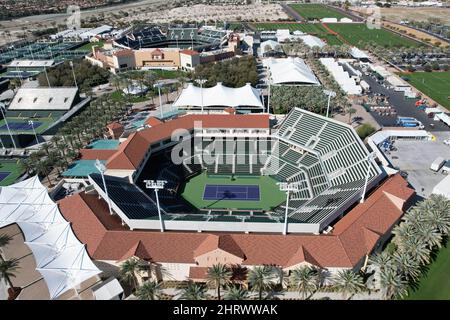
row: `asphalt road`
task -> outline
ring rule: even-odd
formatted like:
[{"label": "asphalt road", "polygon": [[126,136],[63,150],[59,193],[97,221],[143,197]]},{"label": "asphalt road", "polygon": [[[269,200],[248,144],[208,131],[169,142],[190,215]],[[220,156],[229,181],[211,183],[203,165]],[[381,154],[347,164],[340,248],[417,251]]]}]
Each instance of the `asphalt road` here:
[{"label": "asphalt road", "polygon": [[285,4],[280,4],[288,15],[292,17],[295,21],[299,22],[303,21],[303,18],[294,10],[289,6]]},{"label": "asphalt road", "polygon": [[[395,92],[394,90],[388,89],[381,85],[372,77],[363,74],[362,79],[366,81],[370,86],[373,93],[381,93],[390,97],[389,100],[390,104],[396,109],[398,116],[402,116],[413,117],[423,123],[426,131],[450,131],[450,127],[439,121],[435,121],[427,117],[426,113],[417,109],[415,106],[416,99],[405,99],[403,92]],[[371,112],[372,115],[381,126],[395,126],[396,117],[390,116],[380,116],[375,112]],[[434,127],[429,125],[434,124]]]}]

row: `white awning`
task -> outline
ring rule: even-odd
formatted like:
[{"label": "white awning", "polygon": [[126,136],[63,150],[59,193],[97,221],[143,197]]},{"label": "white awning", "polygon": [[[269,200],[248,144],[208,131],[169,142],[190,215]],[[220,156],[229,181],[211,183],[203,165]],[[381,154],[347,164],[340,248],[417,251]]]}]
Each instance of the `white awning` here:
[{"label": "white awning", "polygon": [[273,84],[294,83],[303,84],[318,85],[320,84],[318,80],[310,68],[306,64],[302,59],[289,57],[287,58],[283,58],[277,59],[271,58],[263,60],[263,65],[267,66],[270,72],[270,76]]},{"label": "white awning", "polygon": [[434,187],[432,192],[433,194],[442,195],[446,197],[448,199],[450,199],[450,175],[448,175],[442,180]]},{"label": "white awning", "polygon": [[38,271],[42,274],[47,285],[52,299],[56,298],[63,293],[95,275],[101,272],[90,259],[84,246],[76,237],[71,228],[70,223],[66,221],[60,212],[58,207],[49,196],[46,187],[41,184],[40,179],[36,176],[13,185],[0,188],[0,226],[17,223],[21,229],[27,244],[33,252]]},{"label": "white awning", "polygon": [[248,83],[244,86],[239,88],[233,88],[227,87],[218,82],[217,85],[211,88],[202,88],[195,86],[191,83],[188,84],[187,88],[183,89],[182,93],[173,105],[178,107],[187,106],[195,106],[199,107],[203,105],[204,107],[219,106],[235,107],[244,106],[263,107],[260,97],[260,92]]}]

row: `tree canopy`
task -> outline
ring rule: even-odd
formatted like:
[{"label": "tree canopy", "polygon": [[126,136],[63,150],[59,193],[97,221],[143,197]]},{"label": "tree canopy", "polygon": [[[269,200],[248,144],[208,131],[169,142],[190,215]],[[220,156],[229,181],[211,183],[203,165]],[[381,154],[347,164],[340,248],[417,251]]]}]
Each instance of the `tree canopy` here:
[{"label": "tree canopy", "polygon": [[321,87],[305,86],[271,86],[271,99],[270,104],[275,113],[283,114],[289,112],[290,109],[296,107],[320,114],[325,113],[327,106],[327,96],[323,93],[323,89]]}]

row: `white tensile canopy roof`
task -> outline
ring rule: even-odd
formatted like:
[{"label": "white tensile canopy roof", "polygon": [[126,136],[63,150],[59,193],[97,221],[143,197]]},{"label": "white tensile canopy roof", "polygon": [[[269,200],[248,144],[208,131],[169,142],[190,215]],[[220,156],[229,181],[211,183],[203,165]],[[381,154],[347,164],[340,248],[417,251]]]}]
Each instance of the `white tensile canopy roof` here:
[{"label": "white tensile canopy roof", "polygon": [[303,35],[299,37],[304,43],[306,45],[310,47],[311,48],[316,46],[320,48],[324,47],[327,44],[319,38],[311,35]]},{"label": "white tensile canopy roof", "polygon": [[263,107],[260,96],[260,91],[254,88],[248,83],[242,87],[238,88],[232,88],[224,86],[220,81],[213,88],[202,88],[195,86],[191,83],[188,84],[187,88],[183,89],[182,93],[173,105],[178,107],[189,106],[193,106],[202,107],[202,94],[203,96],[203,107],[219,106],[236,107],[242,106]]},{"label": "white tensile canopy roof", "polygon": [[450,174],[443,179],[434,187],[432,192],[433,194],[442,195],[446,197],[448,199],[450,199]]},{"label": "white tensile canopy roof", "polygon": [[283,58],[277,59],[271,58],[263,60],[263,64],[269,68],[272,81],[273,84],[293,83],[297,83],[314,85],[318,85],[320,84],[318,80],[310,68],[306,64],[302,59],[298,58],[289,57],[287,58]]},{"label": "white tensile canopy roof", "polygon": [[36,261],[37,269],[42,275],[48,287],[51,299],[55,299],[62,294],[101,272],[90,259],[84,245],[76,237],[72,230],[70,225],[61,214],[58,207],[49,196],[46,187],[41,184],[40,179],[36,176],[13,185],[0,188],[0,227],[13,223],[17,223],[23,232],[27,244],[33,252]]},{"label": "white tensile canopy roof", "polygon": [[360,49],[356,47],[352,47],[350,50],[350,54],[353,58],[358,59],[369,59],[369,56],[361,50]]}]

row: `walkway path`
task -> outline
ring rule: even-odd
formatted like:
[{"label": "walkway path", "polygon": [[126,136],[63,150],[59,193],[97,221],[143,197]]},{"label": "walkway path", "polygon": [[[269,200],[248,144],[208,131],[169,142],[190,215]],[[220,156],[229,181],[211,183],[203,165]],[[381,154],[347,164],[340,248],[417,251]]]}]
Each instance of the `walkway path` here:
[{"label": "walkway path", "polygon": [[291,7],[289,5],[285,4],[281,4],[281,5],[288,15],[292,17],[295,21],[299,22],[303,21],[303,19],[300,14]]}]

